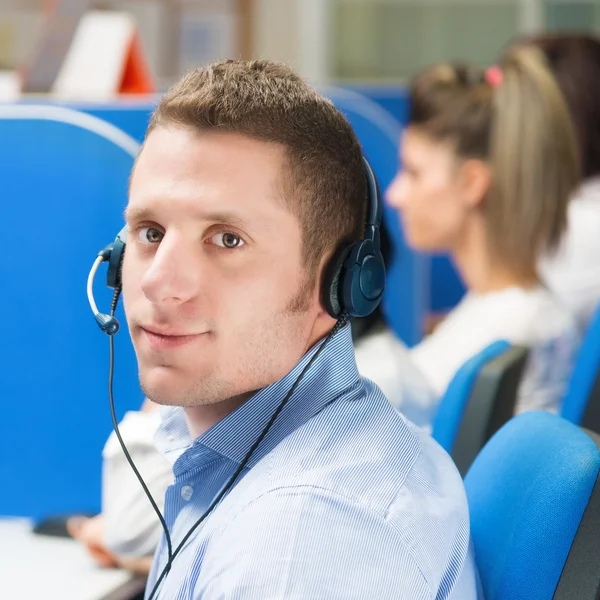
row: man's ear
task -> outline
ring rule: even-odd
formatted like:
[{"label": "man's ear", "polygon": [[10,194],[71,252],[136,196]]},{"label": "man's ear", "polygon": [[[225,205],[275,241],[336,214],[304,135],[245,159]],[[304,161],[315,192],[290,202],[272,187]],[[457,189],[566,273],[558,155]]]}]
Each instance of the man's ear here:
[{"label": "man's ear", "polygon": [[460,166],[460,184],[467,207],[472,209],[480,207],[492,184],[492,175],[490,167],[485,161],[477,159],[468,159]]}]

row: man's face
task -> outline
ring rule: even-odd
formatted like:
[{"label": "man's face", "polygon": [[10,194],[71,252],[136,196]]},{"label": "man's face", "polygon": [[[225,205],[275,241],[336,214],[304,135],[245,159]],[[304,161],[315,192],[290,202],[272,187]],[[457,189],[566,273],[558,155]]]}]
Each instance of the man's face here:
[{"label": "man's face", "polygon": [[148,136],[132,176],[129,202],[126,213],[129,236],[123,266],[123,298],[129,326],[138,361],[140,381],[145,394],[157,403],[187,406],[207,405],[244,395],[271,384],[289,372],[313,342],[315,324],[326,318],[318,300],[318,291],[302,266],[300,223],[281,200],[285,152],[281,147],[229,133],[211,132],[199,134],[183,128],[159,127]]}]

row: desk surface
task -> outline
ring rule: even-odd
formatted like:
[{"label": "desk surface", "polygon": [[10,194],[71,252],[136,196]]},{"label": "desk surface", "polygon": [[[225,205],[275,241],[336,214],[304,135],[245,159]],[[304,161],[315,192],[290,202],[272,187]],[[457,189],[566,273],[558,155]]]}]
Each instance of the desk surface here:
[{"label": "desk surface", "polygon": [[70,539],[38,535],[31,533],[31,523],[25,519],[0,519],[0,582],[3,598],[17,598],[21,600],[116,600],[131,597],[134,592],[144,589],[142,583],[133,579],[127,571],[115,569],[102,569],[95,564],[81,545]]}]

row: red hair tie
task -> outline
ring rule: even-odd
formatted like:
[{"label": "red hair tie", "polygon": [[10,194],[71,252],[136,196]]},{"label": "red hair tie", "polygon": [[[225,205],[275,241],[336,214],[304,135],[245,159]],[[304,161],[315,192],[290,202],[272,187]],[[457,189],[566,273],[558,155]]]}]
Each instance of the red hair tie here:
[{"label": "red hair tie", "polygon": [[500,67],[496,66],[493,66],[487,69],[485,78],[488,84],[493,88],[494,88],[502,84],[503,80],[503,73]]}]

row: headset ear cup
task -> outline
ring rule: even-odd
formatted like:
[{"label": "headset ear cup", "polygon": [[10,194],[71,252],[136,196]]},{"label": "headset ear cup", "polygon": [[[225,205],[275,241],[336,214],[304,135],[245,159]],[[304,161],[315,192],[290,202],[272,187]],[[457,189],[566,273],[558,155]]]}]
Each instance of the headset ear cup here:
[{"label": "headset ear cup", "polygon": [[341,281],[344,268],[344,264],[350,253],[352,246],[348,246],[341,249],[336,252],[330,261],[325,271],[322,288],[322,298],[323,304],[330,316],[337,319],[341,314],[343,307],[341,296]]}]

